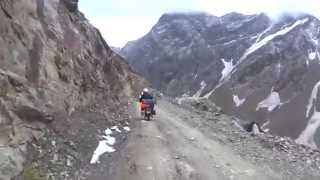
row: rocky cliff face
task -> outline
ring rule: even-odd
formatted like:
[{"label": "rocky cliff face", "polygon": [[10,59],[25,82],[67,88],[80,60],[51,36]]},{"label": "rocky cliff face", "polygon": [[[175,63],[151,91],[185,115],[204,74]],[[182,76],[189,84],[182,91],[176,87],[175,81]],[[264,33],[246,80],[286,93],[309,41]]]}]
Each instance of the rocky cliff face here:
[{"label": "rocky cliff face", "polygon": [[320,63],[319,47],[320,27],[320,21],[314,17],[307,15],[303,15],[294,18],[285,14],[279,21],[273,22],[265,14],[253,15],[244,15],[236,13],[231,13],[221,17],[212,16],[207,14],[165,14],[147,35],[136,41],[130,43],[122,49],[122,53],[133,67],[151,81],[155,87],[172,96],[190,96],[195,98],[202,97],[209,98],[222,107],[225,112],[247,120],[254,121],[263,125],[265,129],[279,135],[292,137],[299,142],[315,147],[320,144],[319,96],[318,92],[320,77],[319,71]]},{"label": "rocky cliff face", "polygon": [[128,58],[129,63],[151,81],[155,87],[163,91],[172,96],[176,96],[185,93],[192,95],[198,90],[202,81],[206,82],[206,89],[210,89],[214,87],[221,78],[221,70],[225,67],[221,59],[225,58],[225,62],[229,62],[231,58],[240,56],[242,51],[246,49],[252,41],[251,37],[257,34],[267,28],[271,22],[268,17],[262,14],[255,16],[246,16],[235,13],[229,14],[220,18],[202,13],[196,13],[194,14],[166,14],[162,16],[158,22],[147,35],[136,41],[128,43],[122,50],[121,54]]},{"label": "rocky cliff face", "polygon": [[129,98],[139,85],[138,77],[133,74],[128,66],[121,57],[115,54],[108,46],[97,29],[93,27],[77,9],[77,0],[0,0],[0,153],[0,179],[31,179],[36,177],[59,179],[84,179],[87,172],[86,166],[89,162],[97,142],[97,132],[106,126],[126,121],[124,112],[121,117],[121,110],[125,111]]}]

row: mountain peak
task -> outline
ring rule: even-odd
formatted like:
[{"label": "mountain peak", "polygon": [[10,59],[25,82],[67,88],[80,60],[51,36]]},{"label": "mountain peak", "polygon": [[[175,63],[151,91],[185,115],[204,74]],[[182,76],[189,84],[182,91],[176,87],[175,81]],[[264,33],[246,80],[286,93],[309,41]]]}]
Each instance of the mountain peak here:
[{"label": "mountain peak", "polygon": [[200,11],[194,11],[192,12],[176,12],[166,13],[164,14],[160,17],[159,22],[167,22],[176,19],[186,19],[195,18],[212,17],[216,17],[208,13]]},{"label": "mountain peak", "polygon": [[[244,117],[249,120],[255,120],[258,116],[261,123],[270,120],[270,130],[277,135],[295,137],[299,136],[311,117],[305,117],[305,106],[319,108],[320,99],[313,105],[310,93],[315,85],[320,79],[319,69],[320,65],[320,35],[319,31],[320,23],[314,21],[315,17],[307,14],[284,14],[277,22],[273,22],[266,14],[245,15],[237,12],[232,12],[218,18],[212,18],[202,14],[176,14],[166,15],[161,18],[187,18],[182,20],[167,21],[162,24],[157,24],[151,33],[127,47],[125,53],[128,60],[135,68],[149,79],[156,88],[171,96],[189,95],[191,97],[209,97],[231,115],[236,115]],[[304,143],[318,141],[312,144],[320,145],[320,140],[312,140],[316,131],[308,131],[313,128],[311,122],[302,139]],[[298,113],[287,117],[288,110]],[[298,97],[305,102],[312,102],[308,105],[298,101]],[[316,113],[314,118],[318,118]]]},{"label": "mountain peak", "polygon": [[231,12],[226,14],[220,17],[224,18],[231,18],[242,17],[246,16],[246,15],[236,12]]}]

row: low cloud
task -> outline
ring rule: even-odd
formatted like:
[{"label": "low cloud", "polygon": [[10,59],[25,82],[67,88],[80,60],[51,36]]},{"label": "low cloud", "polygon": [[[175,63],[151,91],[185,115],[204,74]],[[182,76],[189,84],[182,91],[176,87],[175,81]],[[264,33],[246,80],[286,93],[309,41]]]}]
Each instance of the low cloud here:
[{"label": "low cloud", "polygon": [[306,13],[311,14],[315,16],[320,17],[320,1],[318,0],[269,0],[265,1],[249,0],[226,0],[222,1],[218,0],[198,0],[198,9],[203,9],[203,10],[215,15],[222,15],[233,11],[242,13],[247,14],[255,14],[263,12],[267,14],[272,18],[276,18],[284,13],[293,13],[291,14]]},{"label": "low cloud", "polygon": [[161,14],[169,12],[179,12],[204,11],[214,15],[220,16],[232,12],[237,12],[245,14],[257,14],[263,12],[267,14],[274,19],[278,18],[281,14],[286,13],[294,14],[307,13],[320,18],[320,0],[269,0],[265,1],[253,0],[176,0],[164,0],[160,1],[140,0],[135,1],[127,0],[114,0],[106,1],[102,0],[96,2],[95,4],[88,0],[80,0],[80,8],[94,25],[99,29],[106,40],[110,45],[120,47],[124,46],[129,41],[137,39],[145,35],[156,23]]},{"label": "low cloud", "polygon": [[117,47],[122,47],[129,41],[134,40],[138,38],[143,36],[149,32],[153,25],[157,23],[157,18],[148,17],[144,16],[105,16],[105,17],[102,16],[98,17],[93,17],[89,18],[91,23],[98,28],[109,45]]}]

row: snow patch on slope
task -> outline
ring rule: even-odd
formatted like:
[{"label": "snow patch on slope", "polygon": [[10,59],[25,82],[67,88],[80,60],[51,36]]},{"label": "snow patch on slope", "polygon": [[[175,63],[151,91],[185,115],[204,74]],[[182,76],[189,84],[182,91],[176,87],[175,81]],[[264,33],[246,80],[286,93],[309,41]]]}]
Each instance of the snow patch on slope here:
[{"label": "snow patch on slope", "polygon": [[194,77],[195,80],[198,76],[198,74],[195,74]]},{"label": "snow patch on slope", "polygon": [[211,96],[218,87],[221,87],[219,85],[217,86],[212,90],[204,96],[203,97],[207,99]]},{"label": "snow patch on slope", "polygon": [[[265,31],[260,34],[260,38],[258,34],[258,36],[257,41],[249,48],[248,48],[239,60],[236,65],[233,66],[232,64],[225,64],[227,63],[223,58],[222,60],[226,68],[222,71],[222,78],[220,79],[220,83],[212,90],[203,97],[208,98],[214,93],[214,91],[218,88],[223,84],[223,80],[228,79],[233,72],[234,69],[245,59],[251,54],[267,44],[268,43],[274,39],[280,36],[282,36],[288,33],[298,26],[304,24],[309,21],[309,18],[304,18],[306,19],[298,20],[293,24],[292,25],[281,30],[273,34],[267,36],[261,40],[259,39],[261,38],[263,34],[267,33],[272,27],[267,28]],[[319,57],[319,63],[320,61],[320,55],[318,55]],[[230,73],[229,70],[231,69],[232,66],[232,69]],[[280,67],[279,69],[280,71],[281,66],[278,67]]]},{"label": "snow patch on slope", "polygon": [[306,117],[309,117],[310,115],[311,109],[313,106],[315,101],[316,101],[319,88],[320,88],[320,81],[318,82],[317,82],[313,89],[311,93],[311,95],[309,99],[309,104],[308,102],[306,113]]},{"label": "snow patch on slope", "polygon": [[315,149],[317,148],[317,146],[314,139],[314,136],[317,130],[320,126],[320,112],[317,112],[315,111],[309,121],[305,129],[296,140],[296,142],[300,144],[304,144],[309,146]]},{"label": "snow patch on slope", "polygon": [[293,30],[296,27],[305,23],[310,19],[306,18],[302,20],[297,20],[294,24],[279,31],[266,37],[260,41],[255,43],[248,49],[246,51],[242,57],[240,58],[239,63],[249,56],[249,55],[262,47],[272,40],[279,36],[282,36]]},{"label": "snow patch on slope", "polygon": [[225,59],[223,58],[221,59],[224,65],[224,68],[221,73],[222,75],[221,80],[220,78],[220,82],[224,80],[233,70],[235,66],[234,66],[232,62],[233,62],[232,58],[229,62],[225,61]]},{"label": "snow patch on slope", "polygon": [[269,127],[270,123],[270,120],[266,121],[261,127],[261,128],[263,131],[264,132],[269,132],[270,130],[270,129],[266,127]]},{"label": "snow patch on slope", "polygon": [[317,52],[314,52],[310,51],[309,54],[309,58],[310,60],[314,60],[315,59],[317,54],[315,53]]},{"label": "snow patch on slope", "polygon": [[272,111],[277,107],[281,105],[281,102],[279,93],[272,90],[272,91],[268,97],[259,103],[256,109],[257,112],[259,109],[266,108],[269,110],[267,111]]},{"label": "snow patch on slope", "polygon": [[280,77],[281,73],[282,66],[280,60],[277,66],[277,69],[278,77]]},{"label": "snow patch on slope", "polygon": [[[318,82],[317,82],[312,91],[310,97],[306,112],[306,117],[311,117],[305,129],[296,140],[297,143],[304,144],[309,146],[313,148],[317,148],[316,144],[314,140],[314,136],[317,130],[320,126],[320,112],[317,112],[315,108],[314,104],[317,99],[317,95],[320,87],[320,81]],[[312,117],[311,115],[311,111],[313,106],[314,108],[312,113]]]},{"label": "snow patch on slope", "polygon": [[[317,37],[316,36],[318,35],[313,35],[313,31],[309,30],[311,31],[307,31],[311,41],[312,41],[317,47],[319,44]],[[313,26],[316,24],[312,23]],[[318,31],[317,33],[319,33],[319,28]]]},{"label": "snow patch on slope", "polygon": [[306,63],[308,67],[310,63],[310,61],[311,61],[315,60],[317,56],[317,52],[315,51],[313,52],[312,50],[308,50],[308,59],[306,59]]},{"label": "snow patch on slope", "polygon": [[254,124],[252,128],[252,134],[255,135],[261,134],[261,133],[257,124]]},{"label": "snow patch on slope", "polygon": [[201,96],[203,90],[207,85],[205,81],[202,81],[200,84],[200,89],[191,97],[198,98]]},{"label": "snow patch on slope", "polygon": [[261,37],[265,34],[270,30],[271,30],[273,26],[271,26],[269,27],[263,31],[263,32],[259,34],[255,43],[258,43],[261,39]]},{"label": "snow patch on slope", "polygon": [[244,97],[244,99],[240,99],[237,95],[233,95],[233,99],[234,103],[236,106],[237,107],[241,106],[246,100]]},{"label": "snow patch on slope", "polygon": [[319,44],[317,39],[311,39],[314,43],[314,44],[318,45]]},{"label": "snow patch on slope", "polygon": [[231,40],[231,41],[223,43],[224,46],[229,45],[237,41],[235,40]]}]

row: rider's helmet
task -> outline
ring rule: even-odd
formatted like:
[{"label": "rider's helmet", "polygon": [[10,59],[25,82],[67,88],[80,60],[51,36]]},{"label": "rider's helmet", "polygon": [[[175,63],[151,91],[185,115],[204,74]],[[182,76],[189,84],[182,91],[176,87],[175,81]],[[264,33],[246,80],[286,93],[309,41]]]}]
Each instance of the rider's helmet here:
[{"label": "rider's helmet", "polygon": [[143,92],[149,92],[149,91],[146,87],[145,89],[144,87]]}]

